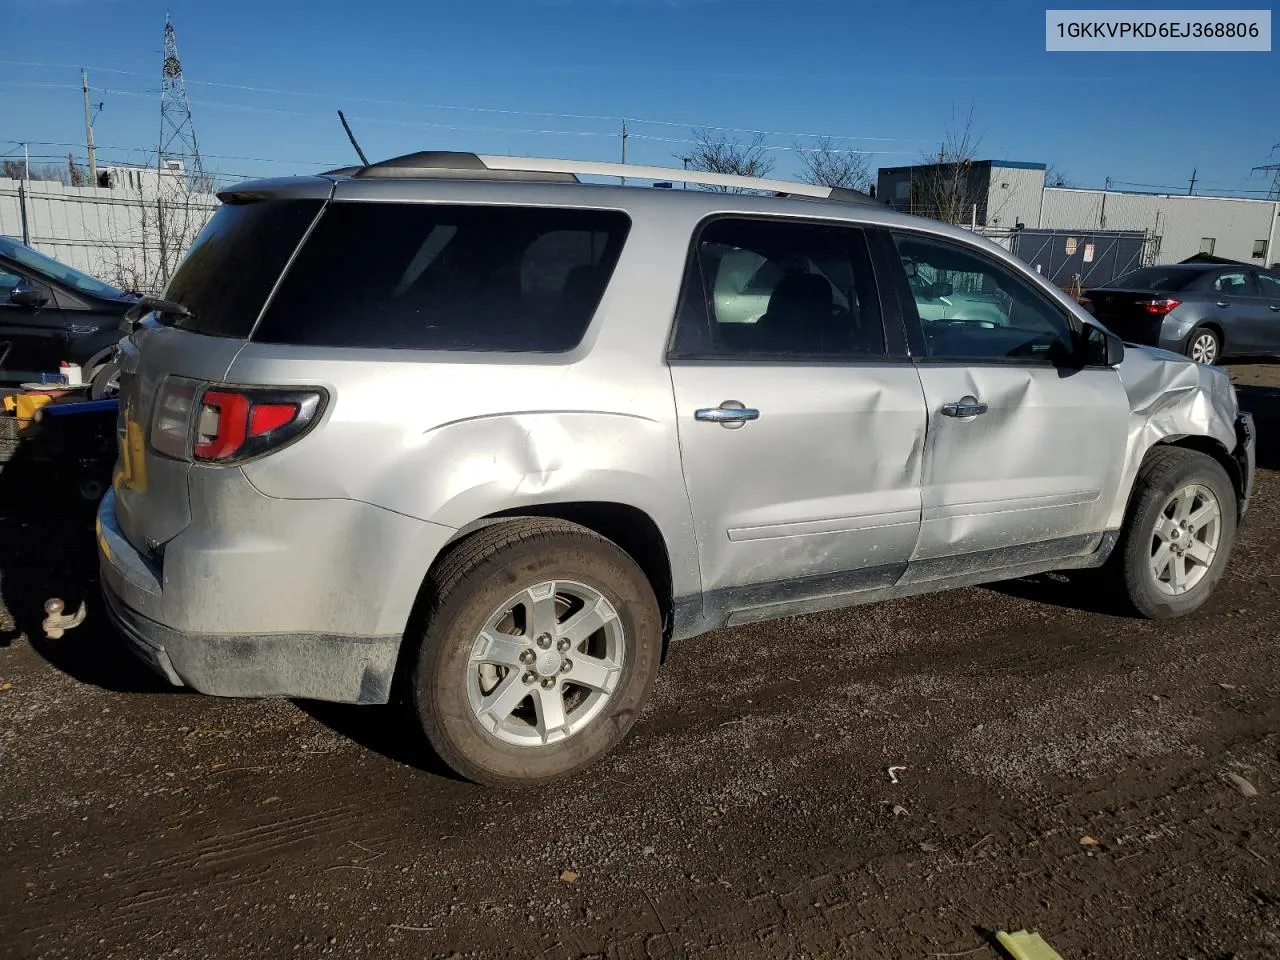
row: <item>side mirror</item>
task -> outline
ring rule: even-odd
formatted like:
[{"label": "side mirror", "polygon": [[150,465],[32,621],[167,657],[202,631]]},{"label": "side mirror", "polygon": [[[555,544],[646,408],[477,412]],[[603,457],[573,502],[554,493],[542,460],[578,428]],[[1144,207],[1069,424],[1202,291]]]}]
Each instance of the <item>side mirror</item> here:
[{"label": "side mirror", "polygon": [[24,281],[13,287],[10,293],[10,302],[16,305],[33,308],[43,307],[49,300],[48,294]]},{"label": "side mirror", "polygon": [[1099,327],[1090,325],[1085,328],[1083,339],[1081,360],[1084,366],[1103,366],[1114,367],[1123,361],[1125,351],[1123,341],[1115,335]]}]

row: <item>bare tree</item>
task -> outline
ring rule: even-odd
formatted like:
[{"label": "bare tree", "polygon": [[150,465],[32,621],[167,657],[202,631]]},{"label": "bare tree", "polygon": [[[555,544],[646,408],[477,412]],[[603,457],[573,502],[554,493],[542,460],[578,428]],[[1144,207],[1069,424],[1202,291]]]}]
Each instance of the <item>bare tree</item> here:
[{"label": "bare tree", "polygon": [[67,178],[64,182],[74,187],[79,187],[86,186],[88,182],[88,178],[86,170],[77,164],[73,155],[69,153],[67,156]]},{"label": "bare tree", "polygon": [[[748,142],[706,129],[694,129],[694,146],[689,155],[683,158],[691,169],[702,171],[750,177],[765,177],[773,170],[774,162],[765,145],[763,135],[757,132]],[[725,192],[744,192],[742,188],[709,187],[709,189]]]},{"label": "bare tree", "polygon": [[60,165],[31,165],[28,173],[28,165],[21,160],[11,159],[0,160],[0,176],[16,180],[27,179],[35,181],[68,182],[68,171]]},{"label": "bare tree", "polygon": [[811,146],[793,145],[800,157],[803,169],[799,179],[812,184],[868,192],[873,182],[868,155],[862,152],[839,147],[831,138],[821,137]]},{"label": "bare tree", "polygon": [[1052,187],[1069,187],[1074,185],[1070,178],[1068,173],[1056,164],[1051,163],[1047,165],[1045,173],[1045,185]]},{"label": "bare tree", "polygon": [[135,184],[121,182],[129,197],[121,208],[128,222],[122,230],[118,225],[111,243],[103,243],[104,257],[98,273],[105,279],[128,291],[150,294],[160,293],[215,210],[218,202],[212,193],[193,191],[184,175],[157,174],[154,170],[148,171],[153,177],[140,178]]},{"label": "bare tree", "polygon": [[975,206],[983,206],[986,198],[986,184],[981,182],[973,167],[980,139],[973,131],[973,118],[971,110],[962,126],[954,120],[945,129],[943,138],[936,149],[922,155],[919,169],[912,177],[910,197],[910,212],[954,224],[968,224],[974,216]]}]

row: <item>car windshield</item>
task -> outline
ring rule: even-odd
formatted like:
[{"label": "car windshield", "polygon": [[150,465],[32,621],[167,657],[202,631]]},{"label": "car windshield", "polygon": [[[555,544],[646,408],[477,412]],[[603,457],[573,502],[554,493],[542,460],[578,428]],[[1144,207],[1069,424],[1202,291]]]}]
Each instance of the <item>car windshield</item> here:
[{"label": "car windshield", "polygon": [[31,270],[41,273],[76,291],[91,296],[115,299],[123,296],[123,291],[9,238],[0,238],[0,254]]},{"label": "car windshield", "polygon": [[1165,291],[1176,291],[1181,290],[1203,275],[1203,271],[1192,269],[1172,267],[1149,267],[1140,269],[1119,278],[1108,286],[1117,289]]}]

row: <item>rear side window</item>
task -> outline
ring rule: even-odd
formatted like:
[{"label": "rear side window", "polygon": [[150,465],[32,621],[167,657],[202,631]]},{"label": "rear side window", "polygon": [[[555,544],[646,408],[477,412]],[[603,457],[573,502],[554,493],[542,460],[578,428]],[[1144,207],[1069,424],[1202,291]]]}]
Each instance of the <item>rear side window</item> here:
[{"label": "rear side window", "polygon": [[296,345],[472,351],[564,352],[579,344],[610,280],[631,222],[618,211],[543,208],[340,202],[329,206],[292,265],[253,338],[258,341]]},{"label": "rear side window", "polygon": [[678,358],[763,360],[864,358],[882,356],[886,349],[880,306],[865,236],[858,227],[722,217],[708,223],[697,237],[681,297],[671,355]]},{"label": "rear side window", "polygon": [[161,316],[162,321],[182,329],[206,335],[239,338],[248,337],[268,295],[321,206],[322,200],[267,200],[243,204],[223,204],[199,235],[166,289],[166,298],[178,301],[192,311],[190,317]]}]

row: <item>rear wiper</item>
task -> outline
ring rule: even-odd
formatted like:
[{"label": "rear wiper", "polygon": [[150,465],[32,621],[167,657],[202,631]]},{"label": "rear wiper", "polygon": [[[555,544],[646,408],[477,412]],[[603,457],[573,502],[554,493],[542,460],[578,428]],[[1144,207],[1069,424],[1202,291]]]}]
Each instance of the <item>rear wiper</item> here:
[{"label": "rear wiper", "polygon": [[129,333],[135,328],[143,315],[151,312],[183,318],[188,318],[193,316],[192,312],[184,305],[176,301],[142,295],[124,314],[123,321]]}]

